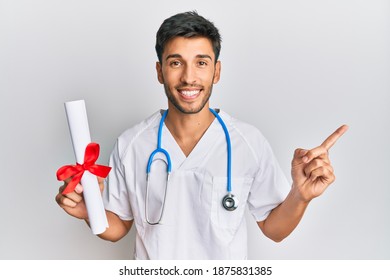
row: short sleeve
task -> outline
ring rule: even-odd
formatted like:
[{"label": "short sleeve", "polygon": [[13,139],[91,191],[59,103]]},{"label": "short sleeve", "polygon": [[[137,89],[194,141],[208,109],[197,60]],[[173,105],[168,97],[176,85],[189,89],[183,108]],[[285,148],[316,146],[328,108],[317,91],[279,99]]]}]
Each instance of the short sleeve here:
[{"label": "short sleeve", "polygon": [[116,214],[123,220],[133,220],[133,215],[131,209],[130,201],[128,193],[128,190],[125,178],[125,171],[123,165],[121,161],[120,154],[119,141],[117,141],[113,150],[110,156],[109,164],[112,169],[108,176],[106,180],[106,186],[103,192],[103,200],[106,210],[110,211]]},{"label": "short sleeve", "polygon": [[256,221],[262,221],[266,219],[271,211],[281,203],[282,203],[290,191],[291,187],[287,180],[276,159],[268,142],[263,138],[259,162],[258,171],[254,179],[248,198],[248,207],[252,215]]}]

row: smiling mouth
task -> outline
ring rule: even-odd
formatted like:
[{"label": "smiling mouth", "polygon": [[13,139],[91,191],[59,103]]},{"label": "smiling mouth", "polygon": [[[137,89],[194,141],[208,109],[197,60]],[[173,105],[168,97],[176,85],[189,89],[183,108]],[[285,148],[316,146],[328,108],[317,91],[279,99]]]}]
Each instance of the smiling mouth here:
[{"label": "smiling mouth", "polygon": [[191,98],[191,99],[196,97],[200,94],[201,90],[202,89],[178,89],[178,92],[185,98]]}]

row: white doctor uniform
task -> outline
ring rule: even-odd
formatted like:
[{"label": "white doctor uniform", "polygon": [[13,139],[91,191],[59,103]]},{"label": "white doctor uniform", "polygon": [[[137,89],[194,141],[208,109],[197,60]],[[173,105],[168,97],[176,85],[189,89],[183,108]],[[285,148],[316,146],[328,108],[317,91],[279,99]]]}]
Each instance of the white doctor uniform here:
[{"label": "white doctor uniform", "polygon": [[[266,139],[256,128],[233,118],[221,110],[219,114],[224,121],[230,134],[232,149],[232,192],[239,200],[238,208],[233,211],[224,210],[222,200],[227,193],[227,147],[224,131],[216,118],[187,158],[165,125],[162,132],[162,148],[169,152],[172,162],[172,171],[167,184],[165,158],[163,154],[157,154],[151,170],[148,199],[145,203],[146,185],[146,169],[150,154],[156,149],[158,128],[161,118],[161,112],[157,112],[139,124],[124,132],[118,139],[110,158],[110,164],[113,168],[109,175],[103,196],[106,209],[117,214],[123,220],[133,220],[136,230],[135,259],[247,259],[247,232],[244,212],[247,206],[256,221],[263,221],[273,209],[284,200],[291,188],[279,166]],[[166,183],[168,187],[161,225],[150,225],[146,222],[145,209],[148,208],[148,217],[151,222],[158,221],[163,206]]]}]

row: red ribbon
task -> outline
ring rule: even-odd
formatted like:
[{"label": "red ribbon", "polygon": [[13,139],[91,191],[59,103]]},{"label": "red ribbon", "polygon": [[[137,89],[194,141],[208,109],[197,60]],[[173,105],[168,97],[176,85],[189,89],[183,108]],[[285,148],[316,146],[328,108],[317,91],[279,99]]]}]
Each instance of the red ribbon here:
[{"label": "red ribbon", "polygon": [[89,143],[86,148],[84,158],[84,163],[82,164],[76,163],[76,165],[69,165],[63,166],[57,170],[57,178],[60,182],[68,178],[72,177],[71,181],[68,183],[67,187],[63,190],[62,194],[66,194],[72,192],[80,181],[83,175],[86,170],[95,175],[101,177],[106,178],[111,169],[111,167],[100,165],[95,164],[95,163],[99,156],[100,148],[99,144],[95,143]]}]

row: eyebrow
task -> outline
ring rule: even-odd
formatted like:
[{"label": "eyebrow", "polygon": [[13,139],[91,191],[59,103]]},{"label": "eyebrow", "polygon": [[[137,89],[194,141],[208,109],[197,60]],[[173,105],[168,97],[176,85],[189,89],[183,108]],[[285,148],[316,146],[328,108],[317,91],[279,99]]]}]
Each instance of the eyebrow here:
[{"label": "eyebrow", "polygon": [[[179,54],[171,54],[167,56],[165,60],[167,61],[168,59],[173,58],[181,58],[183,57]],[[195,56],[198,58],[206,58],[211,60],[212,62],[212,59],[210,55],[204,54],[199,54]]]}]

